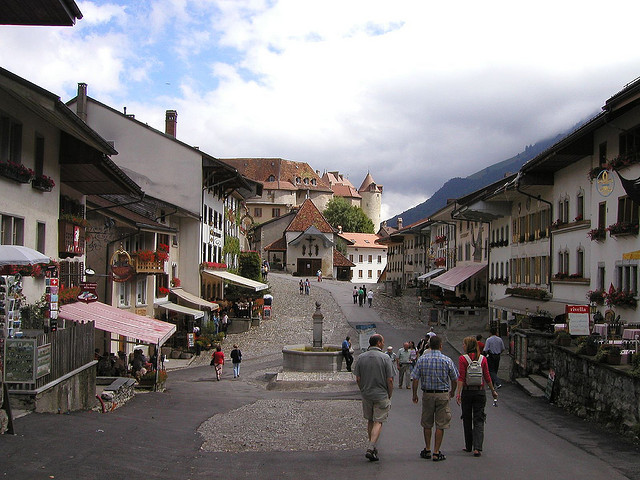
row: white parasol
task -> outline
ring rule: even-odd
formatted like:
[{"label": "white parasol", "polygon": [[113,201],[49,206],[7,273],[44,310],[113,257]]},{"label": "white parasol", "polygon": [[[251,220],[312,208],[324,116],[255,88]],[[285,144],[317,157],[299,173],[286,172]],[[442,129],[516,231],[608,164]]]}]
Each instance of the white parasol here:
[{"label": "white parasol", "polygon": [[48,257],[33,249],[27,247],[14,245],[0,245],[0,266],[11,265],[32,265],[46,263],[47,265],[52,260]]}]

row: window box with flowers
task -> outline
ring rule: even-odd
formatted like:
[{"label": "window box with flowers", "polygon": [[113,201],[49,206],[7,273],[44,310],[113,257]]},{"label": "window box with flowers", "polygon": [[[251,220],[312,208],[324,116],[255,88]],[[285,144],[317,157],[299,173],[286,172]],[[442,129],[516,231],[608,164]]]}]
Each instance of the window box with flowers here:
[{"label": "window box with flowers", "polygon": [[612,170],[617,170],[639,163],[640,159],[640,153],[635,151],[631,151],[626,153],[619,155],[608,162],[608,168]]},{"label": "window box with flowers", "polygon": [[12,180],[14,180],[20,183],[28,183],[32,179],[34,175],[34,171],[20,163],[13,162],[9,161],[10,162],[0,162],[0,175]]},{"label": "window box with flowers", "polygon": [[181,282],[179,278],[178,277],[174,277],[171,279],[171,283],[172,287],[177,288],[181,286]]},{"label": "window box with flowers", "polygon": [[593,241],[602,241],[606,239],[606,229],[603,227],[598,227],[587,232],[587,236]]},{"label": "window box with flowers", "polygon": [[609,307],[614,306],[634,308],[634,310],[637,306],[637,301],[633,292],[629,291],[610,289],[610,291],[605,293],[605,302]]},{"label": "window box with flowers", "polygon": [[171,290],[165,287],[159,287],[158,290],[159,295],[164,296],[165,296],[169,295],[170,291]]},{"label": "window box with flowers", "polygon": [[441,244],[446,242],[446,236],[444,235],[440,235],[442,236],[436,236],[435,239],[435,243],[437,244]]},{"label": "window box with flowers", "polygon": [[628,235],[637,235],[639,225],[635,222],[625,222],[623,221],[610,225],[607,228],[611,236]]},{"label": "window box with flowers", "polygon": [[31,182],[33,189],[39,190],[44,192],[48,192],[52,191],[53,187],[55,186],[55,182],[52,178],[45,175],[38,175],[33,178]]},{"label": "window box with flowers", "polygon": [[169,258],[168,251],[168,246],[164,246],[166,250],[161,243],[156,251],[148,250],[141,250],[134,253],[133,254],[136,273],[164,273],[164,262]]},{"label": "window box with flowers", "polygon": [[202,269],[207,270],[217,270],[226,269],[227,267],[226,263],[210,262],[202,262],[201,267]]},{"label": "window box with flowers", "polygon": [[608,166],[603,165],[592,168],[588,172],[588,177],[591,182],[597,178],[599,176],[601,172],[608,170]]},{"label": "window box with flowers", "polygon": [[553,277],[553,282],[570,283],[589,283],[589,279],[585,278],[580,274],[576,273],[569,274],[568,272],[557,272]]},{"label": "window box with flowers", "polygon": [[603,305],[604,303],[605,298],[605,294],[604,290],[592,290],[587,293],[587,298],[590,302],[595,303],[599,305]]},{"label": "window box with flowers", "polygon": [[434,260],[434,264],[436,267],[440,267],[445,266],[446,262],[446,258],[444,257],[439,257]]},{"label": "window box with flowers", "polygon": [[538,288],[516,287],[508,288],[505,290],[505,294],[510,295],[527,298],[531,298],[545,301],[549,299],[550,295],[546,290]]}]

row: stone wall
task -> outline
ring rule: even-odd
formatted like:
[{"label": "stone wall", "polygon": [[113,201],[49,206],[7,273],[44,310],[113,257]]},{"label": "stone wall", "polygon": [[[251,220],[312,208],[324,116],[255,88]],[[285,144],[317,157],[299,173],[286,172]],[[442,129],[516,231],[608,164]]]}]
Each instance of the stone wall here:
[{"label": "stone wall", "polygon": [[556,374],[554,385],[554,400],[556,404],[583,418],[589,418],[625,433],[636,433],[640,427],[640,379],[630,375],[630,365],[614,366],[595,362],[593,357],[577,355],[572,348],[567,348],[551,345],[551,363]]},{"label": "stone wall", "polygon": [[546,376],[551,366],[551,345],[555,339],[553,334],[532,329],[513,329],[510,338],[510,342],[512,342],[514,350],[512,375],[514,378],[527,376],[533,374],[542,374]]}]

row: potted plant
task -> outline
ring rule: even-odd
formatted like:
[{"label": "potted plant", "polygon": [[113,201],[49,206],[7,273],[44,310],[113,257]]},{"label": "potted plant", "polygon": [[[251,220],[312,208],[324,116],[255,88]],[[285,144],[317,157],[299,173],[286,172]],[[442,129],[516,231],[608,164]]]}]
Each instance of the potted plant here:
[{"label": "potted plant", "polygon": [[599,335],[591,335],[587,336],[579,337],[577,342],[578,346],[576,353],[589,356],[594,356],[598,352],[599,340]]},{"label": "potted plant", "polygon": [[596,354],[594,360],[601,363],[606,363],[612,365],[619,365],[621,361],[621,352],[619,347],[614,345],[608,344],[601,345]]},{"label": "potted plant", "polygon": [[567,331],[563,330],[556,332],[556,343],[557,345],[567,347],[571,345],[572,336]]}]

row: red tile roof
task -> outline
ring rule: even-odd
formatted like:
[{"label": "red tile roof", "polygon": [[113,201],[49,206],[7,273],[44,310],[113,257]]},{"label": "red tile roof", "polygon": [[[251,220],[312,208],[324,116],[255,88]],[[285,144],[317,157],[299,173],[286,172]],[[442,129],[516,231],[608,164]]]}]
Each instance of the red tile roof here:
[{"label": "red tile roof", "polygon": [[340,236],[349,241],[353,243],[349,247],[370,248],[381,248],[379,249],[387,248],[387,246],[376,243],[380,236],[376,234],[343,232]]},{"label": "red tile roof", "polygon": [[358,190],[359,192],[368,191],[377,191],[382,192],[383,186],[381,185],[376,184],[369,172],[367,175],[363,181],[359,189]]},{"label": "red tile roof", "polygon": [[264,248],[265,251],[286,251],[287,249],[286,241],[284,237],[281,238],[273,242],[265,247]]},{"label": "red tile roof", "polygon": [[353,267],[356,265],[355,264],[347,259],[341,252],[334,248],[333,253],[333,265],[337,267]]},{"label": "red tile roof", "polygon": [[[271,185],[275,182],[275,186],[268,187],[274,189],[279,189],[278,182],[287,182],[287,189],[293,188],[299,190],[309,190],[327,192],[332,191],[328,183],[319,176],[307,163],[290,161],[279,158],[230,158],[220,160],[236,168],[238,172],[252,180],[264,183],[269,182],[269,178],[273,175],[274,181],[269,183]],[[314,180],[317,185],[312,185]],[[304,183],[306,179],[308,183]]]},{"label": "red tile roof", "polygon": [[312,200],[306,199],[302,205],[294,218],[285,230],[285,232],[304,232],[311,226],[315,226],[321,233],[334,233],[335,231],[315,205]]}]

